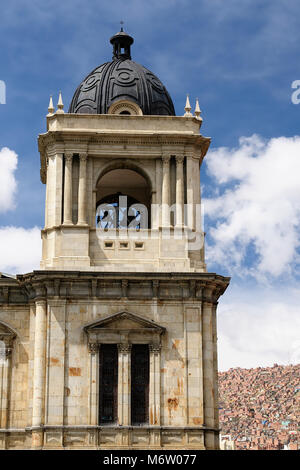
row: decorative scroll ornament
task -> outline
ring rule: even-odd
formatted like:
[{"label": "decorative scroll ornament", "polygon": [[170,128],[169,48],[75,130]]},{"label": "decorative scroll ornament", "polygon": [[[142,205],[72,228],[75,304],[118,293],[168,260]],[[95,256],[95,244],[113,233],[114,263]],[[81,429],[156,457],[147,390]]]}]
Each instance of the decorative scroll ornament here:
[{"label": "decorative scroll ornament", "polygon": [[128,343],[119,343],[118,346],[118,351],[121,353],[130,353],[132,348],[132,345]]},{"label": "decorative scroll ornament", "polygon": [[159,354],[161,350],[161,346],[160,344],[152,343],[150,345],[149,343],[149,348],[150,352],[155,354]]},{"label": "decorative scroll ornament", "polygon": [[88,349],[90,354],[96,354],[98,352],[99,348],[99,344],[94,342],[89,342],[88,345]]}]

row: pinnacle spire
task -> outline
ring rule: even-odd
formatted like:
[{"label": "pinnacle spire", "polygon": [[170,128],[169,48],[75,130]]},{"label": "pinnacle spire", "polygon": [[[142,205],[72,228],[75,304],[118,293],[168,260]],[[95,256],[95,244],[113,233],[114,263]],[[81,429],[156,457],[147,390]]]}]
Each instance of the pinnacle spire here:
[{"label": "pinnacle spire", "polygon": [[57,109],[57,113],[62,114],[60,113],[64,113],[64,109],[63,111],[64,106],[62,98],[62,94],[60,90],[59,95],[59,97],[57,105],[58,111]]},{"label": "pinnacle spire", "polygon": [[200,119],[201,110],[199,105],[199,101],[197,97],[196,100],[196,104],[194,114],[197,119]]},{"label": "pinnacle spire", "polygon": [[53,103],[52,95],[50,95],[50,98],[48,108],[48,116],[50,116],[54,114],[55,109]]},{"label": "pinnacle spire", "polygon": [[187,94],[186,102],[184,110],[185,110],[184,118],[185,117],[190,117],[192,116],[191,111],[192,108],[191,107],[189,99],[189,95]]}]

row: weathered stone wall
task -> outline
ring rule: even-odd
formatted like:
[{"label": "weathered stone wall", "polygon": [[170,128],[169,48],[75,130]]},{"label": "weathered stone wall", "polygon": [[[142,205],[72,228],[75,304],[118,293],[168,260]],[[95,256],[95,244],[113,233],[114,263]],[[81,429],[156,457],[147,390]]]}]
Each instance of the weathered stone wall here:
[{"label": "weathered stone wall", "polygon": [[[28,423],[28,376],[30,365],[31,346],[30,339],[30,327],[29,329],[30,318],[29,305],[13,305],[12,304],[0,306],[0,329],[10,328],[16,335],[11,344],[11,350],[7,352],[6,357],[1,359],[0,368],[0,429],[19,429],[21,431],[20,443],[25,435],[24,430]],[[0,432],[0,448],[5,448],[6,440],[11,441],[10,446],[13,447],[18,444],[14,439],[10,440],[9,436]]]},{"label": "weathered stone wall", "polygon": [[[122,271],[126,270],[147,271],[206,272],[203,249],[203,231],[201,226],[200,203],[200,167],[211,140],[198,134],[202,121],[195,118],[160,116],[131,116],[128,122],[117,115],[91,116],[59,114],[48,117],[48,132],[39,136],[39,148],[41,156],[41,179],[46,185],[45,227],[42,231],[43,247],[41,269]],[[128,251],[119,249],[119,236],[114,243],[114,248],[109,254],[95,234],[95,220],[96,204],[102,193],[101,180],[112,170],[129,169],[145,180],[148,210],[152,205],[151,228],[156,230],[156,239],[150,239],[152,234],[146,234],[143,250],[136,250],[131,242]],[[162,231],[171,227],[171,231],[176,228],[178,234],[184,225],[187,230],[182,239],[175,236],[164,237]],[[201,238],[199,247],[193,250],[188,245],[191,232]],[[184,204],[189,205],[188,213],[184,216]],[[122,178],[120,177],[118,191],[122,192]],[[139,202],[146,201],[139,196]],[[135,188],[133,180],[131,190]]]},{"label": "weathered stone wall", "polygon": [[[8,303],[0,302],[0,324],[16,333],[10,357],[9,373],[11,377],[8,389],[8,420],[1,425],[0,435],[2,448],[55,448],[59,447],[122,448],[142,447],[147,448],[214,448],[218,445],[216,328],[215,321],[216,300],[228,285],[228,278],[209,274],[186,275],[114,274],[40,272],[18,277],[13,290],[18,285],[22,292],[27,292],[27,304],[15,305],[12,295]],[[119,424],[114,426],[98,426],[98,401],[99,393],[98,372],[98,343],[113,342],[122,343],[126,334],[124,354],[130,359],[130,348],[126,349],[126,343],[145,342],[150,344],[150,376],[149,425],[135,427],[130,425],[130,403],[121,409]],[[125,388],[120,397],[121,402],[130,391]],[[108,330],[102,326],[103,319],[110,324]],[[123,366],[126,375],[126,361]]]}]

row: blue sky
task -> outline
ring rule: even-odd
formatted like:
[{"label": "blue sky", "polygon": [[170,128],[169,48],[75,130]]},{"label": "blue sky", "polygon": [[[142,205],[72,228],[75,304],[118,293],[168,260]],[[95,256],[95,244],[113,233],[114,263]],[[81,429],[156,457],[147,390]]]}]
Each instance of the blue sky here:
[{"label": "blue sky", "polygon": [[[2,151],[2,161],[15,161],[17,165],[2,170],[3,209],[0,190],[0,270],[11,272],[31,265],[27,258],[23,264],[7,260],[8,240],[16,236],[22,245],[32,243],[37,232],[33,227],[43,227],[44,188],[39,179],[39,156],[37,148],[37,135],[45,130],[45,122],[50,93],[56,102],[61,89],[66,109],[78,84],[96,66],[111,59],[110,37],[119,30],[120,19],[125,22],[124,28],[136,39],[132,49],[132,58],[151,69],[163,81],[172,97],[178,115],[183,115],[186,93],[189,93],[192,106],[198,96],[203,118],[201,134],[212,137],[212,145],[202,169],[202,185],[209,270],[232,276],[232,284],[219,306],[219,367],[269,365],[275,362],[300,361],[300,348],[297,331],[299,324],[299,223],[300,217],[299,198],[300,140],[293,137],[300,135],[300,106],[291,102],[292,82],[300,78],[299,46],[300,40],[300,13],[298,0],[157,0],[99,1],[12,0],[1,7],[0,43],[1,47],[0,79],[6,82],[6,105],[0,105],[0,149],[7,148],[18,156]],[[15,190],[6,175],[5,171],[14,178]],[[36,259],[34,247],[26,251]],[[234,331],[233,325],[240,324],[240,330]]]}]

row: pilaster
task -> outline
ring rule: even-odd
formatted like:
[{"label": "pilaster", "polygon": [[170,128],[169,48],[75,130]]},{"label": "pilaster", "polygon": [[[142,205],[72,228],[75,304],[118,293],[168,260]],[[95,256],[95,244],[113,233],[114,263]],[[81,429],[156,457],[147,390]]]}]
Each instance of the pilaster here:
[{"label": "pilaster", "polygon": [[72,218],[72,171],[73,153],[65,153],[65,167],[64,190],[64,219],[63,221],[64,225],[73,225]]},{"label": "pilaster", "polygon": [[123,343],[118,344],[118,424],[123,426],[130,425],[131,421],[131,344]]},{"label": "pilaster", "polygon": [[80,164],[79,171],[79,176],[78,199],[78,225],[87,225],[87,207],[86,203],[87,179],[87,154],[81,152],[79,155]]},{"label": "pilaster", "polygon": [[32,432],[32,448],[40,448],[43,444],[43,435],[44,413],[45,385],[45,366],[47,327],[47,305],[46,300],[42,299],[36,301],[35,335],[34,354],[34,365],[33,388],[33,401],[32,424],[33,431]]},{"label": "pilaster", "polygon": [[161,350],[161,344],[151,343],[153,344],[149,344],[150,360],[150,369],[149,392],[149,411],[150,425],[160,425],[160,372]]},{"label": "pilaster", "polygon": [[101,384],[99,382],[99,344],[90,342],[88,345],[89,355],[90,379],[89,405],[89,424],[94,426],[98,425],[98,410],[99,396]]},{"label": "pilaster", "polygon": [[183,217],[184,197],[184,192],[183,169],[183,165],[184,157],[181,155],[177,156],[176,157],[176,227],[178,228],[182,228],[183,224]]},{"label": "pilaster", "polygon": [[170,226],[170,155],[163,155],[162,160],[163,164],[162,187],[162,227],[167,228]]}]

